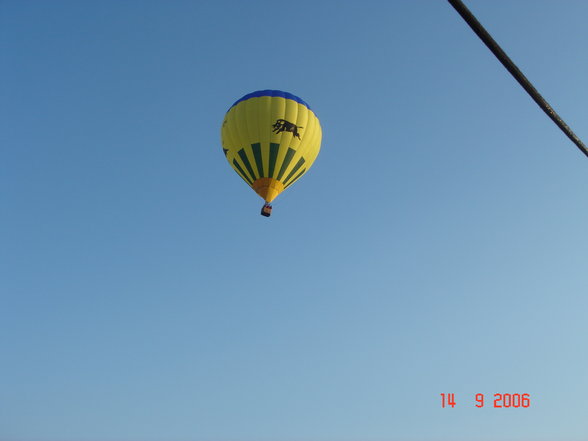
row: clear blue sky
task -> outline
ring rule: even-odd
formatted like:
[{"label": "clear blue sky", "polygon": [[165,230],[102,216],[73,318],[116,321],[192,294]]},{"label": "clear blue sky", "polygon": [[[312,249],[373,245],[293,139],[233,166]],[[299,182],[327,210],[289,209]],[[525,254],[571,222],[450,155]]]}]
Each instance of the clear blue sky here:
[{"label": "clear blue sky", "polygon": [[[585,441],[588,437],[588,269],[588,161],[527,96],[446,1],[212,1],[3,1],[0,8],[0,441]],[[582,0],[467,1],[468,6],[579,136],[587,141],[588,3]],[[260,217],[261,199],[229,168],[220,146],[220,124],[229,105],[248,92],[269,88],[285,90],[306,99],[323,122],[323,150],[309,173],[277,199],[271,219]],[[493,393],[530,393],[529,409],[494,409]],[[456,393],[457,407],[441,409],[440,393]],[[475,393],[486,393],[486,407],[475,409]]]}]

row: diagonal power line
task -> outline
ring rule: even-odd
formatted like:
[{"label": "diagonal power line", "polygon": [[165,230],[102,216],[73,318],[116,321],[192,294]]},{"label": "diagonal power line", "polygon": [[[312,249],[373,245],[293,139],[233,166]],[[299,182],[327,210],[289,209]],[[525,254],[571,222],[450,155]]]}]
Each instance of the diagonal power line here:
[{"label": "diagonal power line", "polygon": [[539,106],[580,150],[588,157],[588,149],[580,139],[563,120],[535,88],[486,30],[464,4],[461,0],[448,0],[449,2],[484,43]]}]

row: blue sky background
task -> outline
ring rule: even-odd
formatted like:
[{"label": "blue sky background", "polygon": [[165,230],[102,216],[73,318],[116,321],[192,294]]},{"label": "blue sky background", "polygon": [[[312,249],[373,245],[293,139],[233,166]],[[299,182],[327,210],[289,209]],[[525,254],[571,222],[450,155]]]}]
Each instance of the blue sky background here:
[{"label": "blue sky background", "polygon": [[[289,441],[586,440],[588,436],[588,273],[587,269],[588,161],[527,96],[446,1],[277,2],[117,1],[5,1],[0,2],[0,431],[1,441]],[[587,140],[588,4],[584,1],[467,1],[467,5],[579,136]],[[324,135],[321,153],[310,172],[276,200],[270,220],[258,215],[263,201],[229,168],[220,145],[220,124],[229,105],[248,92],[268,88],[287,90],[307,100],[321,120]],[[491,398],[494,393],[530,393],[529,409],[494,409]],[[442,409],[439,393],[456,393],[457,407]],[[475,393],[486,393],[486,407],[475,409]]]}]

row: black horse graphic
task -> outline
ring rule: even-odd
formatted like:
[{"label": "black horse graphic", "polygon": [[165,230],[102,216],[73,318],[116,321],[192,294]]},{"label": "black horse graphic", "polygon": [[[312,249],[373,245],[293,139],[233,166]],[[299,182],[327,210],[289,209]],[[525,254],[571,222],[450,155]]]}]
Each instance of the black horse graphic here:
[{"label": "black horse graphic", "polygon": [[274,133],[278,133],[286,131],[287,132],[292,132],[294,136],[300,139],[300,135],[297,129],[301,129],[304,127],[300,127],[290,122],[283,119],[277,119],[274,125],[272,125]]}]

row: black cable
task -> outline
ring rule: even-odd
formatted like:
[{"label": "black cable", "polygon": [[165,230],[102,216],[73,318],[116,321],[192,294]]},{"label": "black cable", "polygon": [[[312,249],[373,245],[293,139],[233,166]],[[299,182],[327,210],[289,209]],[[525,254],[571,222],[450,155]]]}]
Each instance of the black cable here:
[{"label": "black cable", "polygon": [[461,0],[448,0],[449,2],[484,43],[539,106],[583,153],[588,157],[588,149],[579,138],[562,119],[541,95],[496,42],[464,4]]}]

